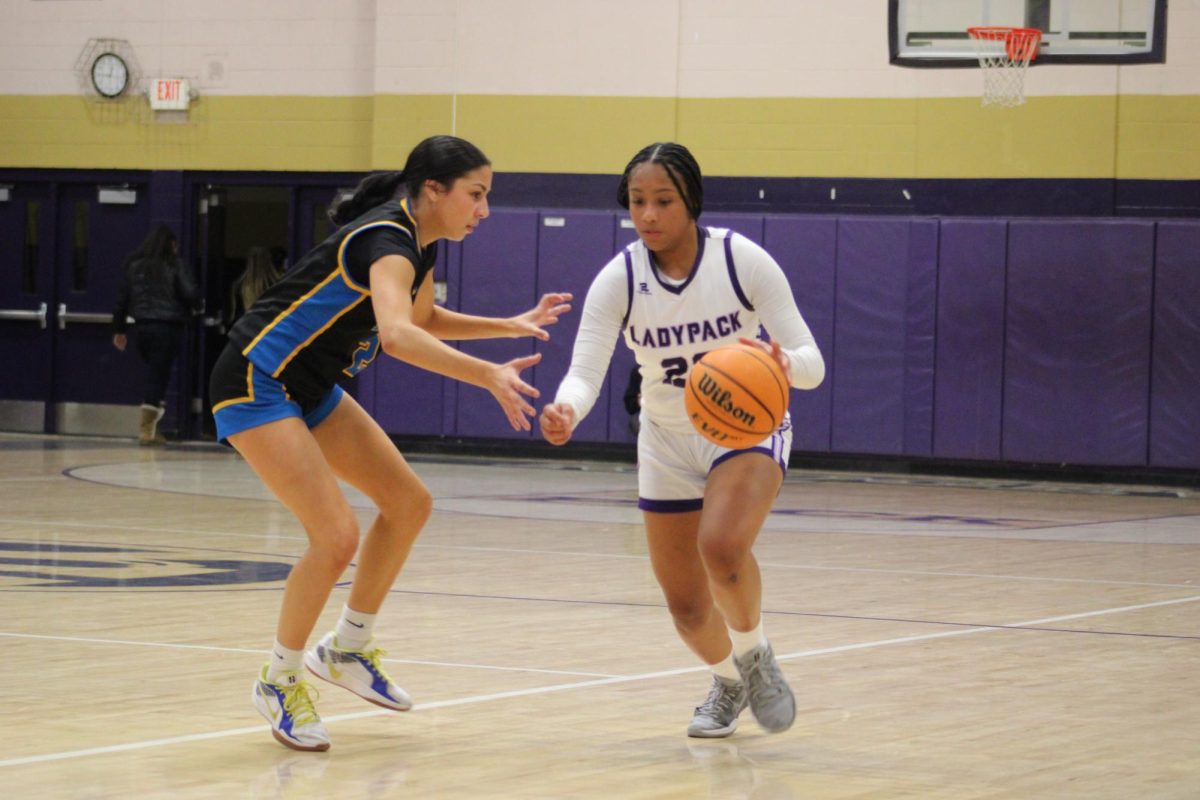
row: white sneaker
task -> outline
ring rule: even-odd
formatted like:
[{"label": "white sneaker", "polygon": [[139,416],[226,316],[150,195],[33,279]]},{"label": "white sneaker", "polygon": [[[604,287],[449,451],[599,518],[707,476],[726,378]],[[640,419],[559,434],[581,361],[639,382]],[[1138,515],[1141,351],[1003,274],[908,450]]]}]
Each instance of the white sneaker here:
[{"label": "white sneaker", "polygon": [[330,738],[314,707],[317,693],[295,672],[283,672],[275,683],[267,680],[267,668],[265,664],[252,691],[252,702],[261,715],[271,724],[273,735],[279,742],[292,749],[306,751],[324,751],[330,748]]},{"label": "white sneaker", "polygon": [[358,651],[342,650],[337,647],[334,633],[330,632],[323,637],[315,647],[306,652],[304,659],[305,666],[318,677],[342,687],[371,702],[386,708],[405,712],[413,707],[412,701],[409,695],[392,680],[379,663],[386,652],[371,642],[363,649]]}]

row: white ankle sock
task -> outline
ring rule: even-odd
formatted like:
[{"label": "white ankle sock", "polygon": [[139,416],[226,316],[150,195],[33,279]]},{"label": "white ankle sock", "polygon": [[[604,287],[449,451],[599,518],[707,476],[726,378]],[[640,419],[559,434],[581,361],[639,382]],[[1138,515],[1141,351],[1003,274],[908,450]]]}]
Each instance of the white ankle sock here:
[{"label": "white ankle sock", "polygon": [[376,614],[370,614],[353,610],[348,606],[344,606],[342,613],[335,630],[336,645],[338,649],[356,651],[362,649],[370,641]]},{"label": "white ankle sock", "polygon": [[273,645],[266,677],[269,682],[280,684],[279,677],[282,673],[288,672],[295,673],[287,683],[294,683],[301,668],[304,651],[292,649],[283,646],[277,639]]},{"label": "white ankle sock", "polygon": [[712,672],[721,678],[731,682],[736,682],[741,680],[740,675],[734,663],[733,654],[732,649],[730,653],[720,662],[708,665]]},{"label": "white ankle sock", "polygon": [[760,645],[768,643],[763,631],[763,624],[761,618],[755,628],[749,631],[742,632],[729,628],[728,630],[733,646],[733,656],[740,657]]}]

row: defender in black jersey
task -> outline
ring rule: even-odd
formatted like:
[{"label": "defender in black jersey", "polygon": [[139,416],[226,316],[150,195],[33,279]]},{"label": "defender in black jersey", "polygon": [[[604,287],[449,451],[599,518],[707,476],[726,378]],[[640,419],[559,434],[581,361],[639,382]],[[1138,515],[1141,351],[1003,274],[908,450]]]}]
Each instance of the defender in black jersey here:
[{"label": "defender in black jersey", "polygon": [[[475,146],[457,137],[439,136],[423,140],[409,155],[404,171],[371,175],[330,214],[339,227],[267,290],[232,328],[229,343],[215,364],[210,390],[218,436],[238,450],[263,481],[303,524],[310,545],[288,576],[272,654],[253,685],[252,701],[283,745],[300,750],[328,750],[331,740],[316,711],[301,667],[382,707],[407,711],[412,700],[385,672],[371,634],[376,616],[433,506],[430,494],[385,433],[336,382],[365,368],[380,352],[491,391],[515,429],[529,430],[536,390],[521,379],[520,372],[540,360],[538,354],[494,365],[447,346],[442,340],[527,336],[549,339],[544,329],[569,309],[570,294],[546,294],[533,309],[507,319],[470,316],[435,306],[430,276],[439,239],[462,240],[488,215],[487,197],[493,179],[489,160]],[[371,498],[380,511],[362,542],[349,596],[336,627],[306,653],[306,644],[330,592],[359,549],[359,530],[355,514],[337,484],[342,478]]]}]

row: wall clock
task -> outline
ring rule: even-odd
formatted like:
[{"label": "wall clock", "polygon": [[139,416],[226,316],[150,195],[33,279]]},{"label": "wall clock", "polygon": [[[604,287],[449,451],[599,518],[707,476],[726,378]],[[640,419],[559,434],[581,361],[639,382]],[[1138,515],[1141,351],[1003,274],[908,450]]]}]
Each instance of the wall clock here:
[{"label": "wall clock", "polygon": [[124,59],[118,54],[111,52],[101,52],[92,62],[90,69],[90,75],[93,87],[103,98],[114,98],[119,96],[128,88],[130,77],[130,72]]}]

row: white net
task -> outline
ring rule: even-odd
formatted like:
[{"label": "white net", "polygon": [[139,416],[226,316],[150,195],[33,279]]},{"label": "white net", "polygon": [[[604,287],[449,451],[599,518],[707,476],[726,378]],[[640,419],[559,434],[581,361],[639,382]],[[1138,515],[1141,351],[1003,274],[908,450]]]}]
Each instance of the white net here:
[{"label": "white net", "polygon": [[1031,61],[1035,58],[1041,37],[1040,30],[1020,28],[971,28],[967,31],[974,42],[984,81],[982,105],[1017,106],[1025,103],[1024,84],[1025,74]]}]

